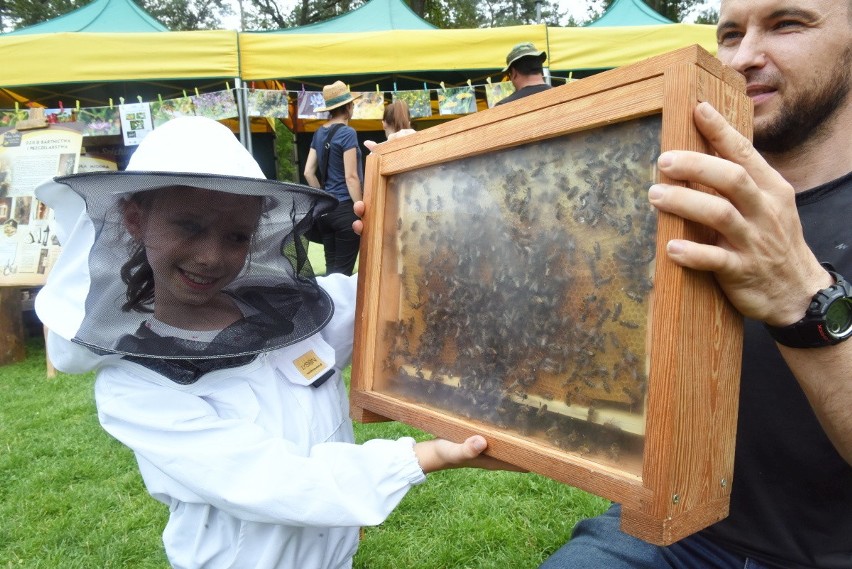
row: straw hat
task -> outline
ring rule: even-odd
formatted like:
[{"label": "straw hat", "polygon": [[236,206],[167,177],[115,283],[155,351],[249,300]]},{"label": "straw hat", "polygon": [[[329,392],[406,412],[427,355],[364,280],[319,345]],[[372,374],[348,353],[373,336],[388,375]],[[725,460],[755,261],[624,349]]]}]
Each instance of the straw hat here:
[{"label": "straw hat", "polygon": [[329,111],[353,101],[362,95],[358,94],[354,96],[350,93],[349,88],[341,81],[337,81],[329,85],[324,86],[322,92],[323,98],[325,102],[325,106],[321,108],[316,108],[315,111]]},{"label": "straw hat", "polygon": [[538,51],[532,42],[524,42],[515,45],[506,57],[506,67],[502,69],[502,72],[507,72],[514,62],[525,57],[534,57],[539,58],[542,63],[546,60],[547,56],[545,51]]}]

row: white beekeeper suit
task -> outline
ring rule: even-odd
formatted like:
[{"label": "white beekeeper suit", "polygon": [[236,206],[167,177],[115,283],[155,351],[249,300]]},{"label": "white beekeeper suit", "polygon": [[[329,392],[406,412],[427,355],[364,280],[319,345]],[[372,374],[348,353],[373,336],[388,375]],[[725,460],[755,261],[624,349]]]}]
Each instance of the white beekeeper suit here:
[{"label": "white beekeeper suit", "polygon": [[[356,278],[336,275],[314,279],[304,270],[297,236],[317,214],[329,208],[326,196],[309,188],[265,180],[257,164],[224,126],[204,118],[176,119],[152,132],[139,147],[126,172],[86,174],[58,178],[39,187],[37,196],[54,208],[62,253],[36,303],[38,315],[50,330],[47,349],[56,368],[73,373],[97,369],[96,400],[101,425],[113,436],[133,450],[149,493],[169,507],[170,517],[162,539],[173,568],[312,569],[350,567],[358,542],[359,526],[381,523],[413,485],[425,480],[413,451],[414,439],[376,440],[355,446],[341,370],[351,359]],[[252,248],[250,264],[228,289],[247,317],[210,340],[157,337],[151,345],[133,335],[141,323],[150,322],[150,315],[120,310],[124,284],[118,275],[122,257],[128,258],[120,221],[115,221],[118,200],[134,192],[176,185],[264,197],[266,206]],[[137,341],[129,349],[121,338]]]}]

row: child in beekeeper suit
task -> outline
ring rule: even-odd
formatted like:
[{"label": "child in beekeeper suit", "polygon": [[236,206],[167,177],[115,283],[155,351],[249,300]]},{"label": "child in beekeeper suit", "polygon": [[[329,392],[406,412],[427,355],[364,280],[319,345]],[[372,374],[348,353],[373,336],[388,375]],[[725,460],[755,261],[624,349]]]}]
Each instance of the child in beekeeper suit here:
[{"label": "child in beekeeper suit", "polygon": [[266,180],[256,162],[226,127],[210,119],[188,117],[172,120],[148,135],[134,152],[126,171],[81,174],[56,178],[38,187],[36,196],[54,209],[63,250],[35,304],[40,318],[50,330],[47,349],[56,368],[72,373],[97,370],[95,393],[100,422],[106,431],[133,450],[149,493],[171,510],[162,539],[171,564],[178,568],[312,569],[350,567],[358,542],[359,526],[381,523],[411,487],[424,481],[426,472],[457,466],[496,466],[482,455],[487,442],[476,435],[459,444],[440,439],[416,443],[410,438],[355,443],[341,371],[350,362],[353,340],[355,276],[313,277],[301,237],[314,218],[334,207],[334,198],[308,187]]}]

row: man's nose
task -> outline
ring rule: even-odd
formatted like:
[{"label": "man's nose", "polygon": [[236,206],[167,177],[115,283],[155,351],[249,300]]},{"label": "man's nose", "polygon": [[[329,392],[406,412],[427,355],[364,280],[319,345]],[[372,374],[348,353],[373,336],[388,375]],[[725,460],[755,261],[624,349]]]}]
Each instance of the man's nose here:
[{"label": "man's nose", "polygon": [[767,62],[766,51],[762,37],[760,33],[747,31],[740,41],[736,48],[729,52],[720,50],[720,58],[725,63],[740,73],[746,75],[748,71],[755,69],[759,69],[765,66]]}]

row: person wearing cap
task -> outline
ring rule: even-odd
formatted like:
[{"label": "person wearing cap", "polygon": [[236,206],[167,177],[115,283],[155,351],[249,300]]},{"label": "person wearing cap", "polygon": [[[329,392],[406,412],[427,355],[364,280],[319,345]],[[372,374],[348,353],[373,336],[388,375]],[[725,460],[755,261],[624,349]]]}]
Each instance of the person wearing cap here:
[{"label": "person wearing cap", "polygon": [[477,434],[458,444],[439,439],[414,443],[414,439],[374,440],[356,446],[342,373],[352,357],[356,276],[313,277],[302,237],[314,218],[337,206],[334,197],[310,187],[265,179],[258,164],[227,127],[205,117],[181,117],[159,126],[139,144],[125,171],[84,173],[54,178],[36,188],[36,196],[54,210],[62,251],[35,303],[38,317],[48,327],[47,352],[56,369],[72,374],[96,370],[95,399],[102,428],[133,451],[148,492],[170,509],[162,540],[168,560],[174,568],[326,569],[350,567],[359,541],[359,526],[380,524],[413,486],[424,481],[427,472],[455,466],[502,466],[480,456],[487,442]]},{"label": "person wearing cap", "polygon": [[545,82],[543,74],[543,64],[547,57],[546,52],[537,50],[532,42],[524,42],[513,47],[506,58],[506,67],[502,68],[503,73],[507,74],[515,89],[514,93],[499,101],[496,105],[502,105],[551,88],[551,86]]},{"label": "person wearing cap", "polygon": [[318,219],[315,230],[324,247],[327,274],[336,273],[352,275],[359,251],[360,237],[352,229],[352,223],[357,219],[352,210],[353,203],[362,198],[363,178],[363,162],[356,131],[348,125],[354,110],[354,102],[360,95],[352,95],[348,87],[341,80],[323,87],[322,93],[326,105],[315,110],[329,112],[330,118],[313,136],[304,171],[305,180],[311,187],[323,189],[338,200],[337,208]]}]

